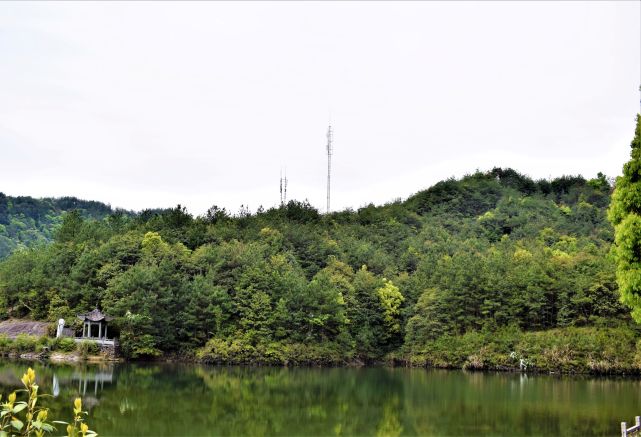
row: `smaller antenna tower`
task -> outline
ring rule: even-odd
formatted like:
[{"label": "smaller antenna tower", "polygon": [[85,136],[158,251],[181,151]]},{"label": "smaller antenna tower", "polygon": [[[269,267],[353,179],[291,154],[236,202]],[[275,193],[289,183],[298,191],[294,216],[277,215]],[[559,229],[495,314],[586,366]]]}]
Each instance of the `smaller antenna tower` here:
[{"label": "smaller antenna tower", "polygon": [[331,123],[328,128],[327,135],[327,154],[328,158],[327,163],[327,205],[326,204],[327,211],[325,212],[330,213],[330,205],[331,171],[331,160],[333,152],[333,144],[332,146],[333,135]]},{"label": "smaller antenna tower", "polygon": [[286,170],[285,168],[285,173],[283,178],[283,171],[281,168],[280,187],[280,202],[281,206],[285,205],[287,201],[287,186],[288,180],[286,174]]}]

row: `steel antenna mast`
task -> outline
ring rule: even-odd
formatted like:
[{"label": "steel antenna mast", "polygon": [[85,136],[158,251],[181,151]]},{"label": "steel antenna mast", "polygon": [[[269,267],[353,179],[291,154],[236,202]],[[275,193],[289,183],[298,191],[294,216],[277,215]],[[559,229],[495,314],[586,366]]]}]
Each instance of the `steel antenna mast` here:
[{"label": "steel antenna mast", "polygon": [[327,135],[327,147],[326,145],[327,151],[327,199],[326,212],[329,213],[330,211],[330,202],[331,180],[331,162],[333,151],[333,144],[332,146],[333,135],[331,123],[328,128]]},{"label": "steel antenna mast", "polygon": [[283,174],[283,170],[281,167],[280,186],[280,202],[281,206],[285,205],[287,201],[287,188],[288,180],[286,174],[286,169],[285,167],[284,177]]},{"label": "steel antenna mast", "polygon": [[280,176],[280,206],[284,205],[283,204],[283,180],[282,173],[282,169],[281,167]]},{"label": "steel antenna mast", "polygon": [[283,187],[283,199],[282,201],[284,205],[287,204],[287,189],[288,181],[286,173],[286,168],[285,166],[284,174],[283,183],[282,181]]}]

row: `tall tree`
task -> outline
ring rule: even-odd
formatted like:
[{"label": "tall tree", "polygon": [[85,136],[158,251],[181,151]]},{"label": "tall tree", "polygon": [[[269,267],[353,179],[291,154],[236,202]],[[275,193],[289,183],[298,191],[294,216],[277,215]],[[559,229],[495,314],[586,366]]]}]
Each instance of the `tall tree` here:
[{"label": "tall tree", "polygon": [[634,139],[631,144],[631,159],[623,166],[623,175],[617,178],[616,186],[608,213],[608,217],[615,229],[615,242],[613,249],[617,265],[616,274],[622,301],[632,308],[632,316],[637,322],[641,322],[641,114],[638,114]]}]

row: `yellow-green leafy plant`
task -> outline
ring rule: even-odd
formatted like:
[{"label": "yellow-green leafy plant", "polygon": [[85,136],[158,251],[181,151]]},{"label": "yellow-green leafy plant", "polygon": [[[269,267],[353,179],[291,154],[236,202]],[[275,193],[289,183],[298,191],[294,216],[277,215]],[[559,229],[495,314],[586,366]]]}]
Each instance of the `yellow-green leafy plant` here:
[{"label": "yellow-green leafy plant", "polygon": [[66,429],[68,437],[94,437],[98,435],[94,431],[90,430],[83,417],[88,414],[86,411],[82,411],[82,402],[81,398],[76,398],[74,401],[74,406],[73,410],[74,414],[73,422],[69,423],[58,421],[54,421],[54,423],[66,424],[67,425]]},{"label": "yellow-green leafy plant", "polygon": [[[56,430],[52,423],[66,424],[68,436],[81,436],[92,437],[97,435],[94,431],[90,431],[83,418],[87,413],[82,411],[81,399],[77,398],[74,403],[74,420],[73,424],[57,421],[47,422],[49,410],[39,405],[39,400],[46,395],[38,393],[39,387],[36,383],[36,375],[34,370],[29,368],[20,380],[25,388],[14,391],[8,396],[6,401],[0,404],[0,437],[19,436],[32,436],[41,437]],[[25,393],[28,400],[18,400],[18,393]],[[0,401],[3,399],[0,394]]]}]

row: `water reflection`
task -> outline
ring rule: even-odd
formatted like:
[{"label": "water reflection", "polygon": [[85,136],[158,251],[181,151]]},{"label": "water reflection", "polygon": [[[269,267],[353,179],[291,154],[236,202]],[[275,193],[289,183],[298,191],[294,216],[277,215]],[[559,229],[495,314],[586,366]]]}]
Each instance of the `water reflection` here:
[{"label": "water reflection", "polygon": [[54,397],[58,397],[60,393],[60,388],[61,384],[65,386],[73,385],[77,383],[78,388],[77,393],[83,396],[87,396],[87,390],[91,391],[93,385],[93,395],[97,396],[99,390],[103,391],[105,382],[111,384],[114,379],[114,367],[109,365],[97,368],[93,367],[75,368],[70,376],[66,374],[59,376],[60,369],[53,368],[52,383],[52,393]]},{"label": "water reflection", "polygon": [[[41,391],[55,394],[49,403],[56,418],[69,419],[72,399],[79,394],[90,411],[89,423],[103,435],[368,435],[391,436],[416,435],[610,435],[616,433],[619,421],[641,413],[641,383],[635,379],[583,378],[556,377],[518,374],[434,371],[419,369],[304,369],[196,366],[157,364],[124,364],[112,366],[35,366]],[[12,363],[0,364],[0,383],[3,392],[20,385],[19,378],[27,365]]]}]

